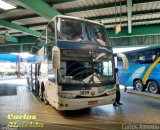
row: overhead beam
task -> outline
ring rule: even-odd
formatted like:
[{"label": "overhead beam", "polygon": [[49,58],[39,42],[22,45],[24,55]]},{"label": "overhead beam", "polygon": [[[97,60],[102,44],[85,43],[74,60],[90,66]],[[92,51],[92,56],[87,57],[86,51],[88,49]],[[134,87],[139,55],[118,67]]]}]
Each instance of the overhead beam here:
[{"label": "overhead beam", "polygon": [[154,2],[159,2],[159,0],[133,0],[133,4],[145,3]]},{"label": "overhead beam", "polygon": [[49,20],[53,18],[55,16],[61,13],[59,12],[55,9],[49,6],[45,1],[46,0],[18,0],[21,1],[24,5],[25,6],[30,9],[32,10],[41,16]]},{"label": "overhead beam", "polygon": [[[154,10],[140,11],[132,12],[132,16],[141,15],[143,15],[146,14],[144,15],[149,14],[159,13],[160,11],[160,9],[156,9]],[[99,19],[103,20],[101,19],[115,18],[115,15],[105,15],[101,16],[96,16],[90,17],[86,17],[86,19],[95,20],[99,20]],[[121,15],[122,17],[127,16],[127,13],[122,13]],[[120,14],[117,14],[117,16],[120,16]]]},{"label": "overhead beam", "polygon": [[18,37],[18,39],[20,44],[23,43],[35,43],[37,39],[36,37],[30,36],[22,36]]},{"label": "overhead beam", "polygon": [[[133,23],[142,22],[151,22],[149,21],[155,22],[160,20],[160,18],[154,18],[150,19],[144,19],[136,20],[132,20],[132,25]],[[102,23],[105,25],[115,25],[115,22],[111,22],[113,23]],[[127,24],[129,22],[127,21],[122,21],[121,24]]]},{"label": "overhead beam", "polygon": [[159,35],[160,33],[160,25],[155,25],[155,26],[153,25],[151,26],[143,26],[145,27],[141,26],[135,27],[132,29],[132,33],[130,33],[129,35],[128,30],[127,28],[123,28],[123,29],[120,33],[116,35],[114,30],[112,29],[107,31],[109,34],[110,38],[114,38],[129,37],[139,36],[154,35]]},{"label": "overhead beam", "polygon": [[128,21],[128,33],[131,33],[132,31],[132,0],[127,0],[127,7]]},{"label": "overhead beam", "polygon": [[[50,0],[45,0],[50,3],[51,2],[53,4],[61,4],[71,2],[76,2],[85,1],[83,0],[56,0],[58,1]],[[134,2],[134,4],[141,2],[141,3],[144,2],[142,3],[152,2],[159,1],[157,0],[146,0],[148,1],[144,0],[140,0],[142,1],[136,0],[132,1]]]},{"label": "overhead beam", "polygon": [[[3,18],[3,19],[6,18],[7,19],[9,17],[9,14],[11,14],[11,13],[16,13],[24,10],[22,7],[18,7],[14,9],[11,9],[11,10],[5,10],[4,12],[0,13],[0,18],[2,19]],[[7,15],[6,14],[7,14]],[[6,15],[6,16],[5,15]]]},{"label": "overhead beam", "polygon": [[0,44],[0,46],[7,46],[20,45],[34,45],[34,43],[23,43],[19,44],[19,43],[8,42],[4,44]]},{"label": "overhead beam", "polygon": [[0,33],[0,38],[4,38],[6,41],[13,42],[18,42],[18,39],[16,37],[5,35],[1,35]]},{"label": "overhead beam", "polygon": [[[87,7],[74,8],[70,9],[60,10],[59,11],[64,14],[67,13],[77,12],[84,11],[95,10],[99,9],[108,8],[115,7],[115,3],[105,3],[103,4],[97,5],[85,6]],[[121,2],[121,6],[125,6],[124,5],[126,6],[126,2],[124,1],[123,1]],[[120,2],[116,2],[117,7],[119,4],[120,6]]]},{"label": "overhead beam", "polygon": [[39,15],[35,14],[29,14],[29,15],[17,16],[19,17],[6,18],[7,21],[11,22],[12,21],[24,19],[32,18],[39,17]]},{"label": "overhead beam", "polygon": [[[55,4],[61,4],[71,2],[75,2],[84,1],[82,0],[61,0],[55,1],[53,0],[52,3]],[[51,0],[45,0],[49,2]]]},{"label": "overhead beam", "polygon": [[[113,2],[111,3],[105,3],[96,5],[92,5],[84,7],[77,7],[79,8],[75,7],[77,8],[68,9],[58,10],[62,13],[70,13],[75,12],[86,11],[100,9],[104,8],[108,8],[115,7],[115,3]],[[140,0],[142,1],[135,0],[134,2],[133,0],[133,4],[140,4],[144,3],[153,2],[157,1],[158,3],[158,0],[146,0],[148,1],[144,0]],[[67,0],[63,2],[61,1],[62,2],[57,1],[57,2],[53,2],[53,6],[54,4],[58,4],[58,2],[61,3],[61,4],[69,2],[76,2],[74,3],[78,2],[83,1],[85,0],[73,0],[75,1],[71,0],[73,1],[69,0]],[[126,1],[122,1],[121,4],[121,6],[126,6]],[[116,2],[117,7],[119,4],[120,6],[120,2]]]},{"label": "overhead beam", "polygon": [[5,27],[17,30],[21,32],[23,32],[37,37],[41,36],[41,33],[39,32],[25,27],[12,23],[9,22],[4,20],[0,20],[0,25]]}]

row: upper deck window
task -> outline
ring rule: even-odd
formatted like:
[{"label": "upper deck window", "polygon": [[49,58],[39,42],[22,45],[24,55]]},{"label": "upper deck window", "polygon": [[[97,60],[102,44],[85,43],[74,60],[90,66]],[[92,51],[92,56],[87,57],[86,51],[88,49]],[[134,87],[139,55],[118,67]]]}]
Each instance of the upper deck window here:
[{"label": "upper deck window", "polygon": [[84,37],[86,41],[91,41],[93,43],[99,44],[101,46],[106,46],[106,42],[105,44],[106,41],[105,38],[106,40],[105,35],[105,28],[102,26],[94,24],[88,23],[86,23],[85,26],[85,37]]},{"label": "upper deck window", "polygon": [[80,21],[68,19],[62,19],[61,22],[61,35],[60,39],[63,40],[73,40],[78,41],[82,40],[82,25]]}]

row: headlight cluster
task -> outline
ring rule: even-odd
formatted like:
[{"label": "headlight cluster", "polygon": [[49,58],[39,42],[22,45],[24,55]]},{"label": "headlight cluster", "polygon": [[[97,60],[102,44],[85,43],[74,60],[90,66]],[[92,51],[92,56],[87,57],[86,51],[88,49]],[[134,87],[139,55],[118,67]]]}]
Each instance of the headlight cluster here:
[{"label": "headlight cluster", "polygon": [[77,95],[71,93],[67,93],[59,92],[58,95],[63,98],[67,98],[71,99],[76,98]]},{"label": "headlight cluster", "polygon": [[108,95],[112,95],[116,93],[116,89],[111,89],[113,90],[109,90],[107,93]]}]

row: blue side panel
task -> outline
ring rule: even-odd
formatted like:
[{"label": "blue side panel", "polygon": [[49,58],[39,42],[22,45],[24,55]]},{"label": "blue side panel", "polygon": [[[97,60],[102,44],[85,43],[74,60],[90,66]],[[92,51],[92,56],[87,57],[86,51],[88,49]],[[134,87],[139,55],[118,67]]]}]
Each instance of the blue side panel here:
[{"label": "blue side panel", "polygon": [[47,59],[47,56],[43,57],[37,56],[39,55],[33,55],[35,56],[29,57],[27,58],[27,62],[30,63],[37,63],[43,61],[43,60]]},{"label": "blue side panel", "polygon": [[153,79],[157,81],[160,87],[160,63],[158,63],[152,71],[148,78],[151,79]]},{"label": "blue side panel", "polygon": [[[8,54],[0,54],[0,61],[5,61],[14,62],[18,62],[18,55]],[[22,58],[20,58],[20,61],[22,61]]]},{"label": "blue side panel", "polygon": [[123,63],[119,61],[118,64],[119,72],[118,76],[119,74],[119,78],[120,84],[129,86],[133,86],[133,80],[136,78],[142,79],[145,74],[145,73],[149,67],[151,65],[149,64],[141,64],[129,63],[129,69],[127,70],[123,70]]}]

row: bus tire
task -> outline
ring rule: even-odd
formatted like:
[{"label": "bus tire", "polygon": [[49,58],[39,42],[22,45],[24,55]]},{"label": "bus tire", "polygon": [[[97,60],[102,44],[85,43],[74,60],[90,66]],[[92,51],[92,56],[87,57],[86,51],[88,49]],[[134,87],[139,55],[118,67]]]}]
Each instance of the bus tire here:
[{"label": "bus tire", "polygon": [[143,91],[144,91],[144,87],[142,81],[140,80],[136,80],[134,83],[134,90]]},{"label": "bus tire", "polygon": [[39,96],[41,100],[41,101],[45,101],[43,99],[43,95],[45,90],[44,85],[44,83],[42,83],[41,86],[41,94],[40,92]]},{"label": "bus tire", "polygon": [[49,103],[46,97],[45,90],[43,93],[43,100],[45,104],[45,105],[49,105]]},{"label": "bus tire", "polygon": [[39,85],[39,81],[37,81],[36,86],[36,91],[35,92],[36,96],[39,96],[39,87],[40,89]]},{"label": "bus tire", "polygon": [[148,82],[147,86],[148,92],[156,94],[160,92],[160,89],[158,83],[155,81],[151,81],[149,82]]}]

